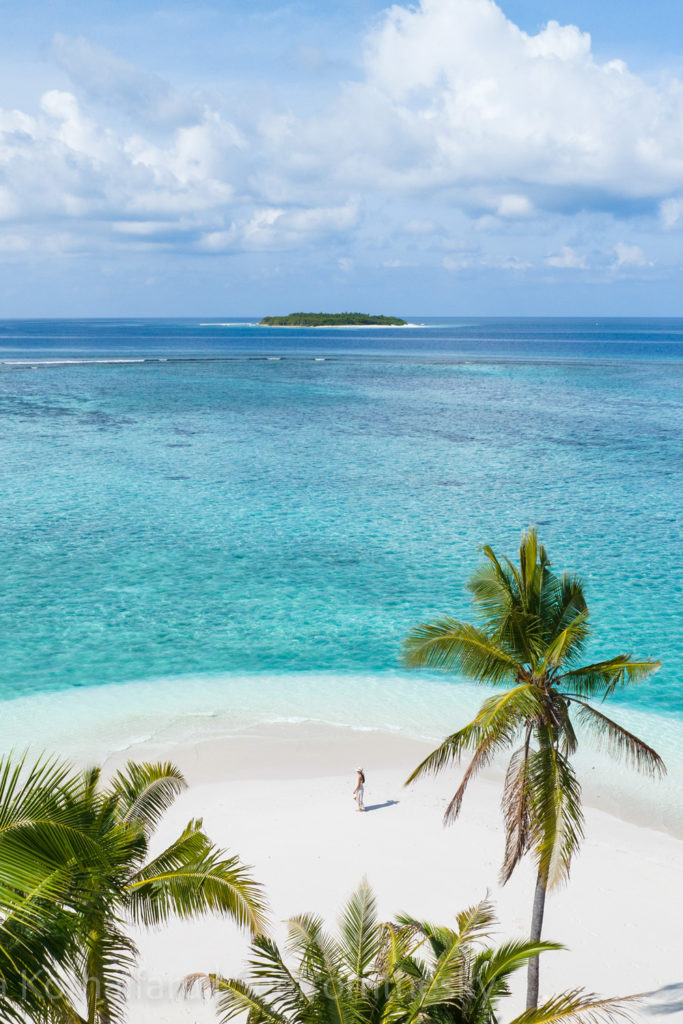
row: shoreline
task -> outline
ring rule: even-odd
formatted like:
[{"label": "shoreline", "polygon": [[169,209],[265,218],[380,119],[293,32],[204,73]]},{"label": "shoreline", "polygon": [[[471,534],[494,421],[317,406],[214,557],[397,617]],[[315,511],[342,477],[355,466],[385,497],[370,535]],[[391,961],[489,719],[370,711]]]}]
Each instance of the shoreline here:
[{"label": "shoreline", "polygon": [[[334,736],[318,761],[304,759],[295,770],[298,777],[329,776],[344,769],[345,762],[335,751],[345,744],[384,753],[375,763],[380,768],[409,752],[413,767],[449,733],[471,718],[489,691],[484,687],[397,675],[312,673],[258,674],[249,675],[185,676],[42,693],[7,701],[4,723],[0,722],[0,749],[48,750],[81,764],[144,757],[187,757],[189,765],[224,765],[225,777],[234,769],[229,756],[214,752],[248,747],[251,736],[260,735],[286,749],[289,735],[303,736],[302,748],[319,749],[319,736]],[[612,713],[624,726],[653,744],[664,758],[670,773],[655,781],[610,758],[583,735],[575,761],[586,804],[639,827],[649,827],[683,840],[683,751],[680,746],[681,722],[670,717],[614,704]],[[488,768],[485,777],[501,780],[507,763],[504,757]],[[202,767],[196,777],[209,781],[223,778],[217,770]],[[254,773],[262,771],[252,760]],[[457,766],[448,777],[457,778]]]},{"label": "shoreline", "polygon": [[[210,785],[233,781],[281,778],[292,781],[334,778],[349,770],[349,763],[358,761],[372,766],[370,770],[381,771],[408,766],[405,777],[437,744],[435,740],[399,731],[307,720],[303,721],[264,721],[234,729],[217,730],[215,735],[182,739],[169,742],[168,738],[141,739],[110,753],[103,761],[104,770],[117,769],[128,760],[172,759],[185,772],[191,785]],[[584,768],[580,775],[584,806],[630,826],[655,832],[683,842],[683,822],[674,814],[668,828],[653,811],[653,802],[647,808],[642,802],[626,799],[610,790],[609,784],[592,783]],[[472,784],[475,790],[479,781],[503,787],[507,758],[503,755],[481,771]],[[467,763],[466,758],[461,765],[455,765],[440,776],[440,785],[455,791]],[[640,777],[642,785],[651,786],[651,798],[655,795],[658,781]],[[635,770],[626,769],[633,777],[634,788],[638,781]],[[269,757],[262,757],[265,748]],[[473,791],[468,798],[477,798]]]},{"label": "shoreline", "polygon": [[[192,698],[193,713],[171,708],[172,686],[166,686],[163,718],[159,711],[159,680],[146,689],[155,698],[153,717],[143,718],[144,684],[90,688],[55,695],[61,706],[62,721],[56,721],[50,702],[42,706],[43,726],[63,740],[50,746],[82,766],[99,762],[108,778],[129,759],[171,760],[184,772],[189,785],[162,822],[151,852],[158,853],[194,818],[202,818],[210,838],[251,866],[270,903],[273,939],[283,942],[286,918],[304,912],[318,913],[332,928],[344,901],[364,876],[375,889],[380,917],[387,921],[402,912],[448,925],[455,914],[488,895],[497,911],[496,941],[528,936],[534,877],[533,865],[527,857],[504,888],[497,881],[505,843],[500,805],[504,765],[496,762],[471,782],[458,822],[444,829],[441,816],[463,773],[457,768],[404,788],[404,780],[436,742],[395,729],[324,723],[320,721],[242,721],[206,708],[207,693],[183,679],[175,684]],[[566,951],[546,955],[541,972],[542,998],[580,985],[607,996],[646,993],[634,1017],[639,1024],[666,1014],[669,1024],[683,1024],[683,982],[680,971],[683,925],[670,909],[683,901],[683,838],[653,826],[646,800],[621,802],[602,777],[594,786],[590,772],[582,771],[586,835],[573,865],[570,883],[549,895],[544,936],[566,945]],[[191,922],[172,921],[161,930],[130,932],[142,955],[129,991],[129,1024],[216,1024],[215,1006],[196,997],[186,1000],[178,995],[179,984],[188,973],[211,971],[240,977],[248,951],[248,938],[227,920],[205,918]],[[356,814],[351,794],[356,764],[366,769],[366,814]],[[525,982],[521,974],[503,1008],[504,1020],[523,1010]],[[39,701],[24,703],[20,734],[37,736]],[[470,699],[482,700],[482,689],[446,688],[464,716]],[[392,706],[382,703],[384,720],[398,711],[402,695],[398,685]],[[273,693],[263,684],[258,690],[272,714]],[[89,704],[92,718],[79,729],[79,714]],[[318,675],[318,697],[328,699],[324,678]],[[313,705],[309,676],[301,691]],[[363,713],[371,706],[367,678],[360,685],[368,695]],[[116,712],[119,740],[108,718]],[[300,679],[289,677],[290,697]],[[78,740],[80,753],[64,748]]]}]

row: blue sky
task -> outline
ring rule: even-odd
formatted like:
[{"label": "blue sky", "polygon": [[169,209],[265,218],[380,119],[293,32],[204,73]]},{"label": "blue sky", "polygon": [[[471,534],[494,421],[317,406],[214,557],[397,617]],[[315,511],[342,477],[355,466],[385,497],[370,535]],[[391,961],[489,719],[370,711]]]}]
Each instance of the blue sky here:
[{"label": "blue sky", "polygon": [[371,0],[278,3],[266,0],[160,5],[131,0],[0,4],[0,316],[252,315],[300,309],[359,309],[403,314],[682,314],[683,133],[683,12],[680,0],[658,0],[655,6],[624,0],[431,0],[390,6]]}]

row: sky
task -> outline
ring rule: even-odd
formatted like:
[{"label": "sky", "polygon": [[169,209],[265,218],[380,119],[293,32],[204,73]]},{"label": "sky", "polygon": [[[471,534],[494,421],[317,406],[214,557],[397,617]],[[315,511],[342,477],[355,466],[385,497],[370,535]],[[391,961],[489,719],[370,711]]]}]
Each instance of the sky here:
[{"label": "sky", "polygon": [[67,316],[258,316],[300,310],[354,310],[401,315],[683,315],[683,5],[676,0],[417,0],[386,5],[375,0],[292,0],[227,0],[160,5],[141,0],[0,0],[0,318]]}]

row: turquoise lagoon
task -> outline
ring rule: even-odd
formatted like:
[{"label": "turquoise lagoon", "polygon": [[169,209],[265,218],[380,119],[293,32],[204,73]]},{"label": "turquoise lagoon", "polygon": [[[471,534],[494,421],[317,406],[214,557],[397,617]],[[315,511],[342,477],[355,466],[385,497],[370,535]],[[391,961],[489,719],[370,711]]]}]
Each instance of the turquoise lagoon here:
[{"label": "turquoise lagoon", "polygon": [[96,740],[105,748],[175,728],[201,734],[217,725],[303,718],[437,736],[467,713],[477,697],[463,682],[404,673],[399,664],[401,637],[413,623],[441,613],[470,614],[465,584],[483,542],[514,553],[522,528],[535,522],[556,566],[583,573],[596,626],[594,652],[658,655],[664,667],[653,679],[614,703],[614,710],[683,758],[681,479],[681,381],[683,377],[683,320],[576,320],[408,319],[423,326],[394,329],[271,329],[226,317],[180,321],[0,321],[1,509],[4,552],[0,604],[0,737],[4,746],[42,743],[71,751]]}]

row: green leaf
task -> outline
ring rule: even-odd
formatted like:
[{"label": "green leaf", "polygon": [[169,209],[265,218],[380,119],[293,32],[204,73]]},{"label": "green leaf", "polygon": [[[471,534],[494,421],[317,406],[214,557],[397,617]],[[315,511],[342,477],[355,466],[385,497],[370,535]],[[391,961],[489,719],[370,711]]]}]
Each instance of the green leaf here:
[{"label": "green leaf", "polygon": [[635,662],[629,654],[623,654],[610,659],[567,671],[558,677],[559,684],[573,694],[581,696],[601,696],[603,701],[617,689],[640,682],[659,669],[661,662],[649,659]]},{"label": "green leaf", "polygon": [[339,945],[344,963],[355,979],[363,979],[378,955],[381,941],[381,931],[377,921],[376,901],[367,879],[363,879],[357,890],[351,896],[345,905],[340,922],[340,936]]},{"label": "green leaf", "polygon": [[264,930],[266,907],[261,888],[252,878],[247,868],[241,865],[237,856],[228,856],[211,842],[202,830],[200,820],[189,823],[182,835],[160,855],[135,874],[127,885],[129,911],[136,922],[151,926],[162,924],[172,917],[190,918],[209,913],[231,916],[239,924],[257,933]]},{"label": "green leaf", "polygon": [[547,878],[549,888],[567,880],[573,858],[583,837],[583,815],[581,803],[581,789],[570,762],[549,742],[544,742],[541,735],[541,748],[531,752],[527,761],[526,778],[530,812],[529,816],[530,840],[540,875]]},{"label": "green leaf", "polygon": [[520,664],[500,647],[487,633],[471,625],[449,618],[444,618],[433,623],[427,623],[414,627],[405,640],[405,660],[410,667],[419,667],[459,673],[476,681],[499,685],[515,678],[520,671]]},{"label": "green leaf", "polygon": [[145,762],[141,763],[129,762],[124,770],[117,773],[108,790],[117,799],[117,808],[120,821],[124,823],[137,823],[143,826],[147,834],[151,833],[179,794],[188,787],[184,777],[177,767],[169,762],[152,764]]}]

